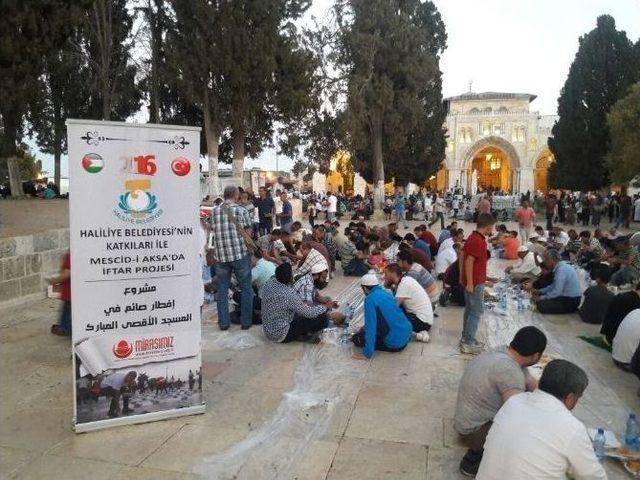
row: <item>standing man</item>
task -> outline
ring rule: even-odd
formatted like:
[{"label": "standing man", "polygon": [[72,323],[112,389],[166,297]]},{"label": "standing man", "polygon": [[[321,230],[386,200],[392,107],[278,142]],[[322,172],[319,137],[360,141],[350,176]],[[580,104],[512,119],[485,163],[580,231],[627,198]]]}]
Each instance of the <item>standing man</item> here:
[{"label": "standing man", "polygon": [[256,207],[258,208],[259,228],[259,235],[265,235],[271,233],[273,226],[273,219],[275,215],[275,204],[272,198],[269,196],[265,187],[259,187],[259,199],[256,200]]},{"label": "standing man", "polygon": [[443,198],[436,194],[434,194],[434,200],[433,209],[434,217],[430,223],[429,221],[429,228],[439,220],[441,224],[441,229],[445,228],[444,218],[445,202]]},{"label": "standing man", "polygon": [[286,192],[281,192],[280,198],[282,205],[281,213],[279,215],[280,225],[283,230],[287,230],[288,226],[293,222],[293,218],[292,205],[288,200]]},{"label": "standing man", "polygon": [[408,225],[406,219],[406,210],[405,199],[403,194],[398,192],[394,199],[394,207],[395,219],[398,224],[402,221],[405,229],[408,229]]},{"label": "standing man", "polygon": [[526,244],[529,240],[529,238],[533,231],[533,227],[536,219],[535,212],[531,207],[528,201],[524,200],[521,205],[521,206],[516,212],[516,220],[518,221],[519,227],[520,240],[522,245]]},{"label": "standing man", "polygon": [[545,201],[546,225],[547,232],[553,230],[553,220],[555,213],[557,202],[555,195],[550,193],[546,196]]},{"label": "standing man", "polygon": [[332,222],[336,220],[338,199],[332,192],[329,192],[327,200],[327,219]]},{"label": "standing man", "polygon": [[238,282],[241,295],[241,313],[240,318],[243,331],[249,329],[252,325],[253,295],[250,254],[240,230],[244,229],[249,236],[251,232],[251,219],[246,209],[237,204],[239,197],[239,189],[234,186],[226,186],[223,194],[224,202],[213,209],[212,214],[214,249],[217,262],[216,267],[216,275],[219,281],[217,293],[217,299],[218,321],[220,330],[228,330],[230,324],[229,303],[228,294],[232,274],[234,274]]},{"label": "standing man", "polygon": [[484,349],[484,345],[476,340],[476,334],[484,308],[484,286],[487,281],[487,267],[488,255],[486,239],[492,233],[495,220],[492,215],[481,212],[478,216],[476,230],[470,235],[464,245],[460,260],[461,283],[465,289],[465,308],[463,318],[463,328],[460,349],[461,353],[470,354],[478,354]]}]

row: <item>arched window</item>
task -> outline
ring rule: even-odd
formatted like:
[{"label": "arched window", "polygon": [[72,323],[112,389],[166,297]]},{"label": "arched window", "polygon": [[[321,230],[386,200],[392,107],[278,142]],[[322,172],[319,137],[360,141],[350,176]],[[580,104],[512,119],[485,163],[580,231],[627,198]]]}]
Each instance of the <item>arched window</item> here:
[{"label": "arched window", "polygon": [[475,107],[470,110],[469,109],[469,114],[478,114],[479,112],[478,108],[475,108]]},{"label": "arched window", "polygon": [[524,126],[516,126],[512,128],[512,141],[517,142],[523,142],[525,141],[526,131]]},{"label": "arched window", "polygon": [[492,108],[490,107],[486,107],[483,109],[483,113],[487,114],[491,114],[492,110]]},{"label": "arched window", "polygon": [[498,109],[498,113],[503,114],[508,113],[508,109],[504,106],[502,106]]}]

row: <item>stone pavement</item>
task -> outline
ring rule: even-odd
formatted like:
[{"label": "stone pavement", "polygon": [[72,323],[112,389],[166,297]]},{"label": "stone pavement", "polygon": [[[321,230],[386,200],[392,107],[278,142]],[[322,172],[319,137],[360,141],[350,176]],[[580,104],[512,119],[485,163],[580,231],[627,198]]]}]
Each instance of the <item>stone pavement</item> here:
[{"label": "stone pavement", "polygon": [[[273,345],[266,342],[258,329],[219,333],[210,314],[205,317],[203,327],[203,387],[207,410],[205,414],[76,435],[71,429],[72,393],[69,340],[48,334],[49,325],[57,319],[58,302],[49,299],[0,313],[0,400],[0,477],[10,479],[196,479],[387,479],[457,479],[457,465],[464,451],[451,428],[458,382],[468,358],[457,352],[462,310],[453,306],[440,311],[430,344],[412,343],[400,354],[377,353],[371,362],[351,360],[348,346],[330,344],[320,347],[302,344]],[[636,378],[613,367],[609,354],[577,339],[577,334],[596,335],[598,327],[581,323],[576,316],[537,317],[531,321],[544,327],[553,340],[554,352],[587,368],[592,383],[576,415],[591,426],[605,425],[620,434],[626,409],[639,407]],[[489,340],[496,342],[524,319],[492,316],[483,329]],[[357,298],[354,280],[338,276],[329,286],[329,295]],[[626,478],[619,465],[607,464],[611,478]]]}]

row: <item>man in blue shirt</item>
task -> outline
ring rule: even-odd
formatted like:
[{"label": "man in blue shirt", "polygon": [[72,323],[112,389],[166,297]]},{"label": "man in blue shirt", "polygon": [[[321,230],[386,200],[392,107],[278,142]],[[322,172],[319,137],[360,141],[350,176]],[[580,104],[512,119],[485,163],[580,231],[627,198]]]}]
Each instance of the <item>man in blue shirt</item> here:
[{"label": "man in blue shirt", "polygon": [[282,192],[280,196],[282,203],[282,212],[279,214],[280,224],[283,230],[286,230],[289,224],[293,222],[293,217],[292,206],[290,202],[288,201],[286,192]]},{"label": "man in blue shirt", "polygon": [[397,193],[394,199],[394,209],[396,217],[396,222],[400,223],[402,221],[405,229],[408,229],[408,224],[406,218],[406,211],[405,198],[401,193]]},{"label": "man in blue shirt", "polygon": [[361,285],[366,297],[364,303],[364,327],[353,336],[352,340],[355,345],[363,348],[363,355],[367,358],[372,358],[375,350],[394,352],[398,352],[404,349],[412,337],[412,326],[405,314],[398,305],[394,297],[380,286],[377,276],[373,273],[368,273],[361,278]]},{"label": "man in blue shirt", "polygon": [[578,277],[576,270],[566,262],[561,260],[561,256],[559,251],[555,249],[547,249],[544,254],[544,263],[548,270],[553,272],[553,280],[551,284],[533,292],[532,299],[534,301],[539,312],[545,314],[559,314],[572,313],[577,311],[580,303],[582,294]]}]

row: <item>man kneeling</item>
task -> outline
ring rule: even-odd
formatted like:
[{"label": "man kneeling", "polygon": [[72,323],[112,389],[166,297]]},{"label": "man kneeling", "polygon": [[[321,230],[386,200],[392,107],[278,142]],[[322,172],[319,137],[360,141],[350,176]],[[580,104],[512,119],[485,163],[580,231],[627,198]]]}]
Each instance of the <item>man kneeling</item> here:
[{"label": "man kneeling", "polygon": [[263,330],[267,338],[273,341],[286,343],[299,339],[307,339],[312,335],[327,327],[329,318],[339,324],[344,318],[340,312],[335,311],[329,313],[329,308],[325,305],[308,306],[292,287],[293,281],[292,266],[288,263],[283,263],[276,268],[275,275],[264,285],[262,293],[262,320]]},{"label": "man kneeling", "polygon": [[412,337],[412,327],[404,312],[398,306],[394,297],[380,286],[377,276],[373,273],[368,273],[361,278],[361,286],[365,294],[364,309],[364,327],[352,337],[353,344],[363,348],[363,353],[366,358],[372,358],[375,350],[398,352],[404,349]]},{"label": "man kneeling", "polygon": [[454,422],[454,428],[460,435],[463,442],[467,445],[468,449],[460,464],[460,470],[462,474],[473,477],[477,472],[482,459],[485,440],[495,416],[502,405],[513,395],[535,389],[537,385],[536,380],[530,376],[526,367],[534,365],[539,361],[547,343],[545,334],[534,326],[527,326],[518,331],[509,346],[503,346],[482,353],[467,366],[459,386]]}]

